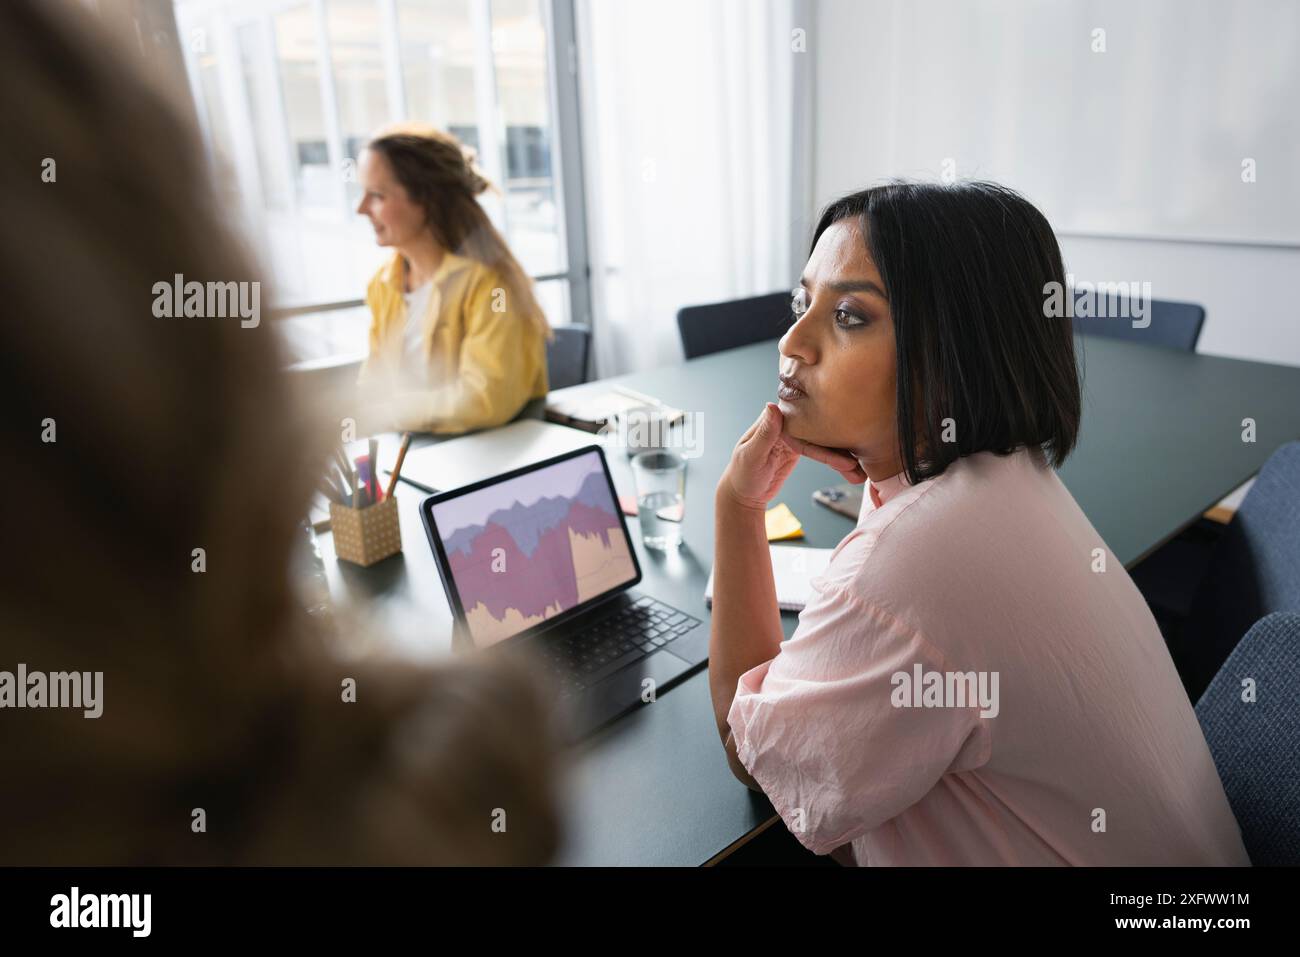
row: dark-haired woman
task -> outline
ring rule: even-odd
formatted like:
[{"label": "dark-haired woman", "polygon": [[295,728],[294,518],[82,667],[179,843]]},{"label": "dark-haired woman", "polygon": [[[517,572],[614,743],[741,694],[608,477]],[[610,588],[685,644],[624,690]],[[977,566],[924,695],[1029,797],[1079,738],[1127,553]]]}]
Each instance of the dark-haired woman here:
[{"label": "dark-haired woman", "polygon": [[[823,212],[795,299],[794,323],[780,342],[778,396],[739,441],[716,490],[716,554],[710,677],[716,723],[732,770],[745,784],[765,792],[793,834],[812,852],[870,865],[1041,864],[1242,865],[1250,863],[1204,738],[1156,624],[1141,595],[1053,470],[1074,448],[1080,423],[1081,390],[1069,320],[1044,315],[1044,290],[1066,278],[1049,223],[1024,198],[993,184],[928,185],[897,183],[846,196]],[[792,637],[784,644],[764,531],[764,510],[802,454],[869,488],[856,527],[838,544]]]},{"label": "dark-haired woman", "polygon": [[531,282],[475,198],[491,186],[474,164],[472,154],[451,136],[428,127],[406,125],[386,131],[368,143],[360,158],[359,173],[363,194],[357,211],[370,219],[379,245],[393,248],[395,254],[372,278],[366,294],[372,317],[369,355],[361,372],[367,432],[392,429],[448,433],[499,426],[515,417],[530,400],[547,394],[546,347],[551,329],[531,290]]}]

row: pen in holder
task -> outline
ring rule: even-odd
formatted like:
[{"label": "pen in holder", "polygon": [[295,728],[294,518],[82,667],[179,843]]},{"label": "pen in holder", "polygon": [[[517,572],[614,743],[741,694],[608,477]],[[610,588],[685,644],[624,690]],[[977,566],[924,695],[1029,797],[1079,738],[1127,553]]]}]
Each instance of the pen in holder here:
[{"label": "pen in holder", "polygon": [[373,505],[355,508],[331,500],[329,508],[335,551],[339,559],[367,567],[402,550],[396,497],[390,496]]}]

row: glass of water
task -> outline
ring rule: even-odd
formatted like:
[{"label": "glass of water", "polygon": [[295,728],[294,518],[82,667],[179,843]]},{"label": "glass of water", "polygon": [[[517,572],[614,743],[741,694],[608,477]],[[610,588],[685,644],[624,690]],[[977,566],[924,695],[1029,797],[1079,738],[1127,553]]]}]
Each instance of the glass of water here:
[{"label": "glass of water", "polygon": [[678,454],[667,451],[647,451],[636,455],[631,462],[635,481],[638,512],[644,544],[648,547],[661,550],[679,547],[682,543],[681,526],[684,517],[686,460]]}]

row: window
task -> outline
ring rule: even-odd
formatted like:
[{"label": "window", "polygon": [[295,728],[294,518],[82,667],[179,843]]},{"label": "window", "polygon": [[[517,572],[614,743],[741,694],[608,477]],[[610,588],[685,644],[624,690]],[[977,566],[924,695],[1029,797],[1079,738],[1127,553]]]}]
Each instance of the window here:
[{"label": "window", "polygon": [[[366,283],[388,252],[375,246],[369,226],[353,212],[359,197],[355,164],[363,144],[376,130],[399,119],[425,122],[448,131],[478,151],[480,165],[503,193],[481,197],[484,207],[536,284],[537,294],[552,324],[586,320],[585,250],[580,197],[564,197],[562,142],[576,144],[576,88],[555,78],[556,23],[565,33],[562,50],[572,43],[572,0],[174,0],[188,71],[207,143],[235,216],[270,269],[273,306],[295,313],[279,324],[295,360],[365,353],[368,316],[360,306]],[[557,116],[574,129],[559,130]],[[560,95],[573,100],[556,106]]]},{"label": "window", "polygon": [[273,115],[271,107],[278,97],[279,90],[269,54],[270,37],[263,23],[245,23],[236,32],[239,49],[240,72],[248,121],[251,125],[252,141],[256,148],[258,182],[248,182],[249,193],[257,197],[266,208],[281,211],[291,209],[292,171],[278,154],[276,148],[281,139],[278,116]]},{"label": "window", "polygon": [[330,142],[327,133],[321,81],[321,53],[312,5],[297,4],[273,16],[274,75],[258,96],[268,105],[264,109],[267,114],[274,112],[270,104],[283,103],[283,123],[287,126],[293,194],[296,208],[324,212],[340,200],[335,185],[339,180],[330,156]]}]

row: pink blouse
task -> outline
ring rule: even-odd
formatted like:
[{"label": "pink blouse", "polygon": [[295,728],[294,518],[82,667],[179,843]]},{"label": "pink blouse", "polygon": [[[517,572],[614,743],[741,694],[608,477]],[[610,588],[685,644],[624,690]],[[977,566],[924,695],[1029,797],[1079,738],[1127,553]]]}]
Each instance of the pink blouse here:
[{"label": "pink blouse", "polygon": [[958,460],[937,478],[910,487],[901,474],[871,486],[855,528],[836,546],[827,573],[813,580],[813,598],[777,656],[741,676],[728,718],[740,760],[763,789],[793,835],[817,855],[849,845],[858,865],[1248,865],[1249,860],[1203,735],[1154,619],[1137,588],[1037,449],[1003,457],[985,452]]}]

